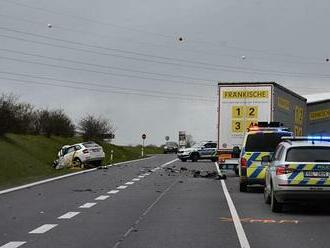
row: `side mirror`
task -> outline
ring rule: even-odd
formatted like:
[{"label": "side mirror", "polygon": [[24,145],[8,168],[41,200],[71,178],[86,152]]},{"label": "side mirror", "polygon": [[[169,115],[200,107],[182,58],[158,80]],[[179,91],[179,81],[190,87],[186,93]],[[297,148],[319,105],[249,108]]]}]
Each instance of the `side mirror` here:
[{"label": "side mirror", "polygon": [[262,157],[261,165],[264,166],[269,166],[271,161],[271,157],[268,155]]}]

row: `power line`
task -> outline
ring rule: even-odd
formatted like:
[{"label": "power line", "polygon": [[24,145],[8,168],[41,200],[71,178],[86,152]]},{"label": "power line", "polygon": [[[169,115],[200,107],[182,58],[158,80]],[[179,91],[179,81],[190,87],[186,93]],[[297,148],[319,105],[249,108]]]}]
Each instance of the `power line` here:
[{"label": "power line", "polygon": [[144,71],[131,69],[120,67],[111,66],[92,63],[90,63],[74,60],[56,57],[47,56],[39,54],[23,52],[23,51],[14,50],[10,49],[0,48],[0,51],[4,51],[17,54],[24,55],[32,56],[36,57],[43,58],[60,61],[64,61],[66,62],[79,64],[97,67],[101,68],[118,70],[128,72],[135,72],[139,73],[148,74],[166,77],[183,78],[192,80],[205,81],[209,81],[207,82],[213,81],[217,81],[213,79],[208,79],[198,78],[181,75],[170,74],[164,73],[160,73]]},{"label": "power line", "polygon": [[[265,61],[270,62],[276,62],[288,64],[314,65],[325,65],[321,62],[310,62],[292,61],[282,60],[271,58],[271,59],[263,57],[249,56],[249,59]],[[113,36],[102,34],[96,32],[92,32],[84,30],[80,30],[78,29],[65,27],[60,25],[56,25],[56,29],[61,29],[71,33],[73,32],[85,35],[87,34],[104,38],[113,38]],[[0,16],[20,22],[45,25],[45,22],[32,20],[23,18],[19,18],[4,14],[0,14]],[[161,47],[169,49],[173,49],[174,47],[163,44],[159,44],[134,40],[134,44],[140,44],[144,45]],[[187,51],[200,54],[208,54],[215,55],[214,51],[211,52],[206,50],[193,49],[185,47],[179,51],[187,52]],[[218,56],[227,57],[238,59],[241,56],[232,54],[226,54],[220,53],[216,51]],[[131,39],[124,39],[120,42],[125,42],[132,43]]]},{"label": "power line", "polygon": [[[69,14],[64,12],[63,10],[59,11],[53,10],[55,9],[50,9],[46,8],[33,6],[25,4],[12,0],[2,0],[2,1],[19,6],[35,10],[39,10],[39,11],[51,13],[57,15],[65,16],[76,19],[82,20],[88,22],[104,25],[135,32],[140,33],[172,39],[176,39],[175,36],[162,33],[146,31],[146,30],[129,27],[124,26],[107,22],[96,20],[89,18],[76,15]],[[237,46],[230,46],[215,42],[211,42],[208,40],[203,40],[195,39],[190,42],[195,43],[211,45],[217,47],[221,46],[227,48],[237,50],[247,51],[260,53],[267,54],[275,56],[279,56],[286,57],[302,59],[311,59],[319,61],[320,58],[313,57],[308,57],[297,55],[290,54],[286,53],[287,54],[283,54],[276,52],[272,52],[268,50],[264,50],[252,48],[245,48]]]},{"label": "power line", "polygon": [[5,71],[0,71],[0,74],[5,74],[23,77],[27,77],[32,78],[46,80],[51,80],[59,82],[65,82],[80,85],[94,86],[101,87],[116,89],[123,90],[127,91],[127,90],[140,92],[144,93],[148,92],[149,93],[164,95],[168,95],[182,97],[188,97],[201,99],[206,100],[214,99],[215,100],[217,98],[208,98],[198,95],[194,95],[184,94],[169,92],[158,91],[142,89],[132,88],[123,87],[115,86],[107,84],[96,83],[94,82],[92,83],[83,81],[79,81],[62,79],[52,78],[54,77],[39,76],[22,73],[17,73]]},{"label": "power line", "polygon": [[171,99],[188,101],[203,102],[211,102],[216,103],[216,101],[212,101],[205,99],[198,99],[179,97],[175,97],[159,95],[148,94],[132,92],[124,91],[113,91],[102,89],[89,88],[77,86],[61,85],[45,82],[40,82],[29,80],[13,79],[15,78],[0,77],[0,79],[5,80],[12,81],[14,82],[23,84],[27,83],[36,84],[43,86],[52,86],[57,87],[74,89],[90,91],[95,92],[106,93],[115,94],[130,95],[134,95],[147,97],[151,97],[159,99]]},{"label": "power line", "polygon": [[[222,70],[234,72],[242,72],[242,70],[247,71],[243,73],[250,73],[248,72],[254,73],[259,72],[257,73],[276,74],[289,74],[300,75],[319,76],[319,74],[308,73],[292,72],[272,70],[263,70],[255,68],[240,67],[215,64],[208,63],[204,62],[192,61],[182,59],[167,57],[150,55],[148,54],[134,52],[128,51],[121,49],[111,48],[91,45],[79,42],[61,39],[51,37],[22,31],[20,31],[3,27],[0,27],[0,29],[12,32],[25,34],[27,35],[34,36],[50,40],[55,40],[72,44],[76,44],[89,47],[101,49],[112,50],[119,52],[125,52],[131,54],[131,53],[135,55],[156,58],[165,60],[169,60],[182,62],[186,63],[190,63],[193,65],[188,65],[184,64],[169,62],[152,60],[143,58],[129,57],[121,55],[115,54],[116,55],[107,53],[106,55],[124,58],[126,59],[141,60],[147,62],[166,64],[186,67],[190,67],[209,70],[216,69],[212,67],[220,68]],[[1,37],[5,37],[20,40],[31,42],[40,43],[45,43],[43,42],[38,42],[6,35],[0,35]],[[55,45],[47,43],[47,45],[55,46]],[[196,64],[200,64],[202,66],[196,66]],[[84,50],[83,48],[78,50]],[[91,52],[95,54],[95,51]],[[326,75],[327,78],[330,75]],[[86,50],[90,52],[92,51]],[[212,68],[208,67],[211,66]]]},{"label": "power line", "polygon": [[[201,67],[192,65],[188,65],[176,63],[159,61],[137,58],[132,57],[120,56],[121,57],[144,61],[157,63],[171,65],[201,69],[213,71],[219,71],[236,72],[248,74],[269,75],[277,76],[296,77],[300,78],[303,77],[315,77],[326,78],[330,77],[330,75],[324,74],[325,75],[320,74],[304,73],[296,72],[274,71],[264,71],[262,70],[250,71],[238,69],[220,69],[205,67]],[[112,54],[104,53],[100,53],[93,51],[77,48],[68,47],[60,45],[51,44],[51,43],[42,42],[20,38],[0,34],[0,37],[3,37],[26,42],[37,43],[50,46],[63,48],[71,50],[77,50],[91,53],[95,53],[107,56],[107,55],[112,56]],[[150,78],[137,76],[118,74],[117,72],[116,76],[133,77],[144,79],[153,80],[157,80],[169,82],[173,82],[193,85],[197,85],[208,86],[207,84],[204,84],[192,82],[187,82],[175,80],[170,80]],[[116,73],[112,73],[113,76]],[[100,71],[96,73],[101,73]],[[101,72],[104,73],[106,72]]]},{"label": "power line", "polygon": [[212,85],[200,84],[192,82],[191,83],[182,81],[170,80],[158,78],[143,77],[139,76],[125,74],[113,73],[88,69],[65,66],[62,66],[54,64],[50,64],[48,63],[31,61],[14,58],[4,56],[0,56],[0,59],[10,60],[13,61],[31,64],[33,64],[50,67],[53,68],[57,68],[75,71],[86,72],[92,72],[92,73],[108,75],[120,77],[135,78],[136,78],[155,81],[161,81],[165,82],[178,84],[195,85],[206,86],[213,87]]},{"label": "power line", "polygon": [[[222,65],[199,61],[195,61],[177,58],[172,57],[158,56],[150,54],[143,53],[126,50],[101,46],[88,44],[81,42],[74,41],[57,38],[44,35],[37,34],[29,32],[27,32],[0,26],[0,30],[5,30],[11,32],[23,34],[31,36],[36,37],[47,39],[52,41],[54,40],[66,43],[79,45],[87,47],[113,51],[123,53],[129,54],[146,57],[149,58],[165,60],[177,62],[180,62],[196,65],[211,67],[230,69],[249,70],[257,71],[261,72],[267,71],[263,70],[255,68],[251,68],[234,66]],[[267,70],[268,71],[266,72],[283,73],[292,73],[290,72],[286,72],[270,70]],[[299,73],[294,73],[297,74]]]}]

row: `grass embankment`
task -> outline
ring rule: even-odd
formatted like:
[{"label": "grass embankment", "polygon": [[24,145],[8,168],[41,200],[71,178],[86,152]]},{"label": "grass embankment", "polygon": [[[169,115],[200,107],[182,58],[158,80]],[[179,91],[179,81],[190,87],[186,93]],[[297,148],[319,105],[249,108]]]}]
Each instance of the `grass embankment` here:
[{"label": "grass embankment", "polygon": [[[72,144],[82,142],[80,138],[72,138],[54,137],[48,138],[43,136],[23,135],[9,134],[0,139],[0,189],[31,182],[72,172],[74,171],[68,168],[60,170],[56,170],[50,167],[52,163],[56,158],[59,148],[66,144]],[[141,158],[141,147],[125,147],[108,144],[102,144],[103,147],[106,154],[105,164],[110,164],[110,151],[114,150],[114,163]],[[161,153],[160,148],[148,147],[145,150],[145,154],[152,154]]]}]

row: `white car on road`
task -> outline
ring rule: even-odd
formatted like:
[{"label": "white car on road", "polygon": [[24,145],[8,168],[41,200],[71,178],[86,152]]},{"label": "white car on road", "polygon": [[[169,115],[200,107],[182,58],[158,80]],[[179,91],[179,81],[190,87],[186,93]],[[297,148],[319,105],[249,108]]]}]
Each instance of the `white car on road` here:
[{"label": "white car on road", "polygon": [[75,167],[96,166],[100,166],[105,156],[102,146],[101,146],[94,142],[85,142],[72,145],[66,145],[62,147],[58,154],[58,163],[64,167],[69,167],[73,166]]}]

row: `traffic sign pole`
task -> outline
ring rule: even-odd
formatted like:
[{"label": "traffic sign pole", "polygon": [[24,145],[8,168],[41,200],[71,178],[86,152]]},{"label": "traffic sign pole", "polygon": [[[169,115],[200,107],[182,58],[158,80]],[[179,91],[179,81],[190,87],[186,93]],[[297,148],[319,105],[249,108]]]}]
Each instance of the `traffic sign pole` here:
[{"label": "traffic sign pole", "polygon": [[142,139],[143,141],[141,149],[141,157],[144,157],[144,143],[146,138],[146,134],[142,134]]}]

